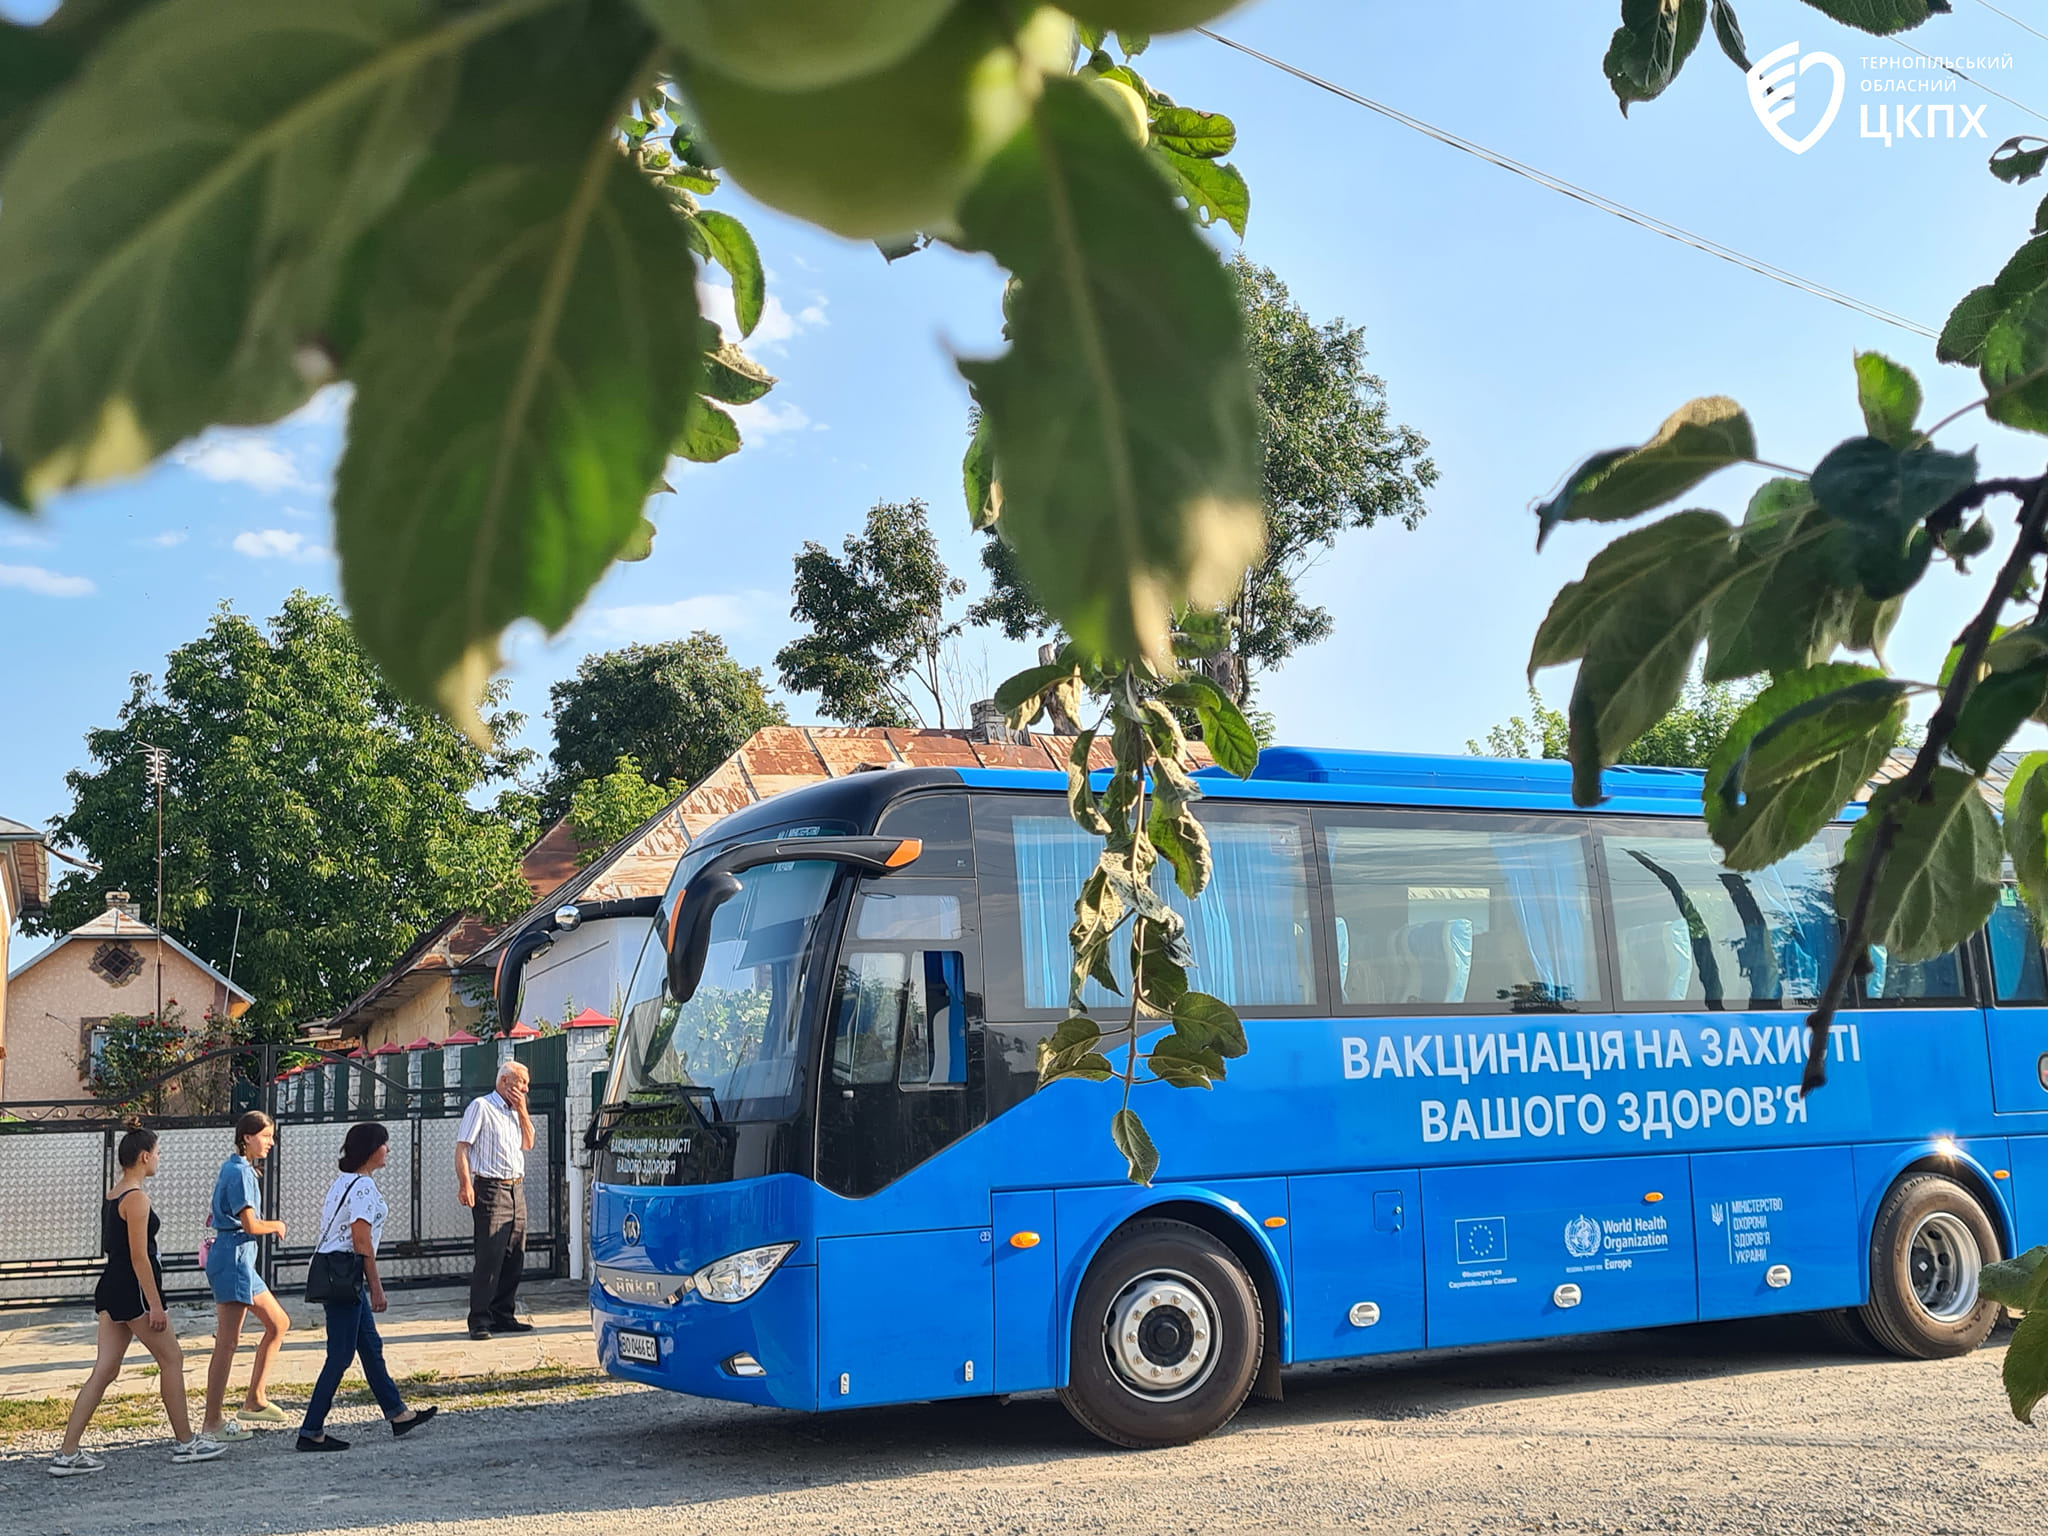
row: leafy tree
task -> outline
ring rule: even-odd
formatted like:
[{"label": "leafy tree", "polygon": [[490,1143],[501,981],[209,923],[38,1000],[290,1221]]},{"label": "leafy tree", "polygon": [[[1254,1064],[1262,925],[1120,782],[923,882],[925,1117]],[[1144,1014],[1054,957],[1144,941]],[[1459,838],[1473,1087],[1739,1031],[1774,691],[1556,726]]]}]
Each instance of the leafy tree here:
[{"label": "leafy tree", "polygon": [[[144,743],[164,748],[169,773],[164,798],[164,927],[217,968],[255,996],[248,1021],[283,1039],[292,1025],[330,1013],[384,971],[425,929],[456,909],[503,920],[532,900],[517,865],[534,829],[532,803],[512,783],[532,755],[506,746],[521,718],[492,707],[485,716],[494,745],[481,751],[430,711],[402,699],[383,681],[332,602],[298,591],[264,628],[223,605],[202,636],[170,653],[159,686],[149,674],[136,674],[116,725],[86,735],[92,765],[67,774],[73,808],[50,823],[58,840],[84,848],[102,872],[68,874],[57,886],[37,931],[60,934],[103,910],[108,889],[155,890],[155,798],[144,782]],[[496,786],[501,789],[496,810],[476,810],[469,801]]]},{"label": "leafy tree", "polygon": [[94,1097],[112,1108],[160,1113],[170,1098],[174,1085],[157,1082],[187,1058],[187,1031],[179,1008],[166,1006],[162,1018],[116,1014],[105,1020],[103,1040],[97,1060],[89,1064],[88,1086]]},{"label": "leafy tree", "polygon": [[818,694],[827,716],[854,725],[906,727],[927,723],[927,705],[937,726],[946,727],[945,646],[962,626],[945,618],[946,603],[966,590],[942,562],[923,501],[876,504],[867,515],[864,534],[847,536],[839,558],[815,542],[807,542],[796,557],[792,615],[809,630],[777,653],[776,662],[784,688]]},{"label": "leafy tree", "polygon": [[556,735],[542,810],[551,817],[565,812],[578,786],[611,774],[621,758],[632,757],[646,781],[695,784],[759,728],[787,721],[784,706],[770,696],[759,669],[743,667],[731,657],[721,637],[700,629],[681,641],[633,645],[583,658],[573,676],[551,685],[549,717]]},{"label": "leafy tree", "polygon": [[621,755],[612,773],[599,778],[587,779],[576,787],[568,813],[569,824],[583,850],[578,865],[586,864],[646,822],[688,790],[687,782],[672,779],[665,784],[650,782],[633,756]]},{"label": "leafy tree", "polygon": [[[1732,722],[1756,695],[1757,688],[1724,681],[1711,683],[1695,678],[1687,683],[1678,703],[1630,745],[1618,760],[1621,764],[1705,769]],[[1530,716],[1515,716],[1489,729],[1485,746],[1468,739],[1468,753],[1497,757],[1562,759],[1569,756],[1569,720],[1564,712],[1548,706],[1533,683],[1529,688]]]},{"label": "leafy tree", "polygon": [[[1233,627],[1228,666],[1213,669],[1241,705],[1252,699],[1258,674],[1275,669],[1296,651],[1325,640],[1334,628],[1329,609],[1303,601],[1297,584],[1344,533],[1390,519],[1412,529],[1424,514],[1422,495],[1437,479],[1425,440],[1408,427],[1390,423],[1382,380],[1365,369],[1364,329],[1337,320],[1316,326],[1275,274],[1238,253],[1229,266],[1242,312],[1256,396],[1262,456],[1264,545],[1226,605]],[[1056,621],[1029,591],[1015,552],[997,533],[998,522],[980,551],[991,594],[969,610],[971,621],[995,627],[1015,641],[1050,632]]]}]

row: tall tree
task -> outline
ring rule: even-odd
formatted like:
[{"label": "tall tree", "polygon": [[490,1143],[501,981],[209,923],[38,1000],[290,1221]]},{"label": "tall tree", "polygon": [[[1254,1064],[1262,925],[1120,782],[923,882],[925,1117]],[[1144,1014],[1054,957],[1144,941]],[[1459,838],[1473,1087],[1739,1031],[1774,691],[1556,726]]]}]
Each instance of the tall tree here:
[{"label": "tall tree", "polygon": [[[492,746],[481,751],[431,711],[402,699],[384,682],[332,601],[300,591],[263,627],[223,605],[202,635],[168,655],[161,680],[135,673],[117,725],[87,733],[91,766],[67,774],[73,808],[51,824],[58,841],[85,849],[101,873],[72,873],[58,884],[37,931],[59,934],[96,914],[113,888],[145,894],[145,914],[154,916],[155,799],[145,780],[145,743],[165,749],[168,771],[163,814],[164,929],[254,994],[251,1023],[273,1033],[332,1012],[385,970],[425,929],[456,909],[506,919],[532,900],[517,865],[533,829],[532,801],[513,782],[532,754],[505,745],[522,722],[517,714],[487,706]],[[498,808],[479,811],[471,801],[496,786]]]},{"label": "tall tree", "polygon": [[772,698],[759,668],[745,668],[731,656],[721,636],[700,629],[682,640],[634,645],[584,658],[574,675],[551,686],[549,716],[556,732],[543,808],[549,816],[565,813],[578,786],[613,774],[621,758],[632,757],[646,781],[691,784],[705,776],[760,727],[786,722],[785,706]]},{"label": "tall tree", "polygon": [[906,503],[877,503],[867,514],[864,534],[845,538],[841,558],[809,541],[795,558],[792,615],[810,631],[780,650],[775,661],[785,688],[819,694],[825,714],[849,724],[906,727],[928,723],[946,727],[946,646],[962,626],[945,618],[946,601],[964,594],[966,584],[952,575],[941,558],[924,502],[914,499]]},{"label": "tall tree", "polygon": [[[1705,682],[1696,676],[1688,683],[1677,704],[1637,739],[1618,761],[1630,765],[1705,769],[1725,732],[1759,691],[1755,686],[1725,682]],[[1509,758],[1565,758],[1569,756],[1569,721],[1565,712],[1548,705],[1534,685],[1529,688],[1530,716],[1516,716],[1489,729],[1485,744],[1469,739],[1465,745],[1470,754]]]},{"label": "tall tree", "polygon": [[[1243,315],[1261,428],[1265,550],[1246,573],[1228,607],[1233,629],[1227,665],[1211,668],[1243,704],[1252,697],[1258,675],[1276,668],[1295,652],[1328,638],[1334,624],[1329,609],[1303,601],[1298,584],[1344,533],[1391,519],[1412,530],[1424,514],[1423,494],[1438,478],[1425,440],[1411,428],[1390,422],[1383,380],[1365,368],[1364,330],[1338,319],[1318,326],[1292,299],[1278,276],[1239,253],[1229,267]],[[1014,641],[1053,632],[1057,623],[1028,588],[1014,552],[999,536],[999,521],[980,552],[991,593],[968,611],[972,622],[997,628]]]},{"label": "tall tree", "polygon": [[575,787],[567,814],[571,828],[581,848],[578,865],[588,864],[689,790],[687,782],[672,779],[665,783],[649,780],[634,757],[623,754],[610,774],[585,780]]}]

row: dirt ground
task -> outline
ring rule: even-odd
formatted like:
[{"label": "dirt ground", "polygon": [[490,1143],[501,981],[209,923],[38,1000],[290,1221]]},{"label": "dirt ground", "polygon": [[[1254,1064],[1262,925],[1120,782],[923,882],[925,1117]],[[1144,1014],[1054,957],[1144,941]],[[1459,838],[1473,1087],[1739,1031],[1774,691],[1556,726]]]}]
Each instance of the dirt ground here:
[{"label": "dirt ground", "polygon": [[1807,1319],[1721,1324],[1290,1373],[1284,1404],[1253,1404],[1221,1435],[1192,1447],[1148,1454],[1110,1451],[1084,1436],[1048,1396],[808,1416],[618,1389],[596,1396],[546,1393],[456,1410],[399,1443],[362,1407],[334,1426],[357,1442],[345,1456],[298,1456],[288,1434],[264,1436],[201,1470],[171,1468],[161,1427],[96,1436],[111,1466],[95,1478],[52,1480],[42,1468],[53,1434],[21,1435],[0,1456],[0,1529],[38,1536],[356,1532],[529,1536],[566,1530],[672,1536],[739,1532],[850,1533],[1572,1532],[1910,1532],[1922,1536],[2037,1533],[2044,1461],[2041,1435],[2010,1420],[1997,1380],[2003,1341],[1965,1360],[1914,1364],[1849,1356],[1822,1346]]}]

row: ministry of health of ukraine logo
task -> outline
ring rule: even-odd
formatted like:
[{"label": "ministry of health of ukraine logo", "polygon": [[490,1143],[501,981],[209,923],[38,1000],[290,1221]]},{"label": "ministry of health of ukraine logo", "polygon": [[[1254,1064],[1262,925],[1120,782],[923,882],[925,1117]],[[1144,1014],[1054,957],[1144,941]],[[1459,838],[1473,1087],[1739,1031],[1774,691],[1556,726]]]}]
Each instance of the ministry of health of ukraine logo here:
[{"label": "ministry of health of ukraine logo", "polygon": [[1599,1252],[1601,1245],[1601,1231],[1598,1223],[1588,1216],[1581,1214],[1566,1222],[1563,1234],[1565,1245],[1570,1256],[1582,1259],[1594,1257]]},{"label": "ministry of health of ukraine logo", "polygon": [[[1781,46],[1757,61],[1747,74],[1748,96],[1759,120],[1775,140],[1795,154],[1803,154],[1827,132],[1841,108],[1846,82],[1844,69],[1838,57],[1818,50],[1800,57],[1797,41]],[[1814,87],[1798,95],[1799,81],[1816,66],[1831,74],[1831,91],[1816,119],[1811,110],[1821,101]],[[1796,137],[1785,127],[1785,120],[1798,113],[1801,123],[1812,125],[1803,136]]]}]

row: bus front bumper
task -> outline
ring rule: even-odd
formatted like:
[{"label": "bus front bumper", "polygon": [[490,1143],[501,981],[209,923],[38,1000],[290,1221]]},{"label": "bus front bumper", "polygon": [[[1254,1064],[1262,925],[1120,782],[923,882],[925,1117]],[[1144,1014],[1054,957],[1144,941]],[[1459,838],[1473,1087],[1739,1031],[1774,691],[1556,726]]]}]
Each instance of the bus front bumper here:
[{"label": "bus front bumper", "polygon": [[[731,1304],[711,1302],[691,1293],[672,1305],[645,1305],[619,1300],[594,1280],[590,1288],[593,1334],[601,1368],[614,1377],[696,1396],[814,1411],[818,1404],[815,1334],[817,1316],[816,1271],[813,1265],[784,1263],[749,1299]],[[657,1362],[633,1357],[635,1351],[658,1354]],[[749,1374],[749,1361],[762,1374]]]}]

